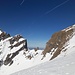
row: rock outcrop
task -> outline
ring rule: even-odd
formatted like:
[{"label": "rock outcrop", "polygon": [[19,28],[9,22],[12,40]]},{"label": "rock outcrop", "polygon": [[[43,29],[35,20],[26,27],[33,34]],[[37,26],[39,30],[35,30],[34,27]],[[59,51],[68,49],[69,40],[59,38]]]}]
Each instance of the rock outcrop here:
[{"label": "rock outcrop", "polygon": [[20,53],[18,52],[24,51],[24,53],[28,50],[27,45],[27,39],[24,39],[21,35],[17,35],[13,37],[10,36],[10,34],[8,34],[5,32],[1,30],[0,31],[0,66],[4,64],[4,65],[8,65],[9,63],[9,65],[13,64],[13,59]]},{"label": "rock outcrop", "polygon": [[3,30],[0,30],[1,34],[0,32],[0,41],[5,39],[11,36],[9,35],[11,34],[6,34],[8,33],[1,31]]},{"label": "rock outcrop", "polygon": [[[45,50],[43,52],[44,56],[47,54],[45,53],[49,53],[53,56],[49,59],[51,60],[58,56],[65,47],[64,46],[73,36],[74,35],[75,25],[71,26],[65,29],[60,31],[53,34],[51,38],[47,43]],[[66,51],[66,50],[67,49],[63,50]]]}]

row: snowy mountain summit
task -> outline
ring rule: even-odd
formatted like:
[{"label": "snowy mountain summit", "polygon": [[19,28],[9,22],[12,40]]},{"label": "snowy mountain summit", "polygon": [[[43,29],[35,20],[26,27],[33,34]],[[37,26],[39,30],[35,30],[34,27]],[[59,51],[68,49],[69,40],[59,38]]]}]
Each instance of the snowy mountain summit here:
[{"label": "snowy mountain summit", "polygon": [[[5,32],[0,29],[0,75],[7,75],[15,72],[23,69],[28,68],[34,65],[32,64],[31,66],[31,64],[34,60],[31,58],[34,58],[35,60],[36,63],[36,60],[34,57],[40,54],[40,57],[42,52],[43,51],[39,50],[37,52],[37,47],[34,51],[34,49],[32,50],[28,50],[27,43],[27,39],[25,39],[20,35],[16,35],[13,37],[9,34]],[[36,64],[37,63],[33,64],[36,65]]]},{"label": "snowy mountain summit", "polygon": [[9,33],[8,35],[7,33],[2,31],[1,29],[0,31],[0,65],[1,67],[4,63],[4,65],[8,65],[9,63],[9,65],[13,64],[13,59],[16,58],[14,57],[18,55],[20,51],[24,50],[25,52],[27,49],[27,40],[24,39],[21,35],[17,35],[13,37],[11,37]]},{"label": "snowy mountain summit", "polygon": [[[26,75],[30,75],[30,74],[33,75],[34,74],[34,75],[39,75],[40,74],[40,75],[46,75],[47,74],[47,75],[50,75],[51,74],[51,75],[68,75],[69,74],[69,75],[74,75],[75,73],[72,74],[69,74],[69,73],[58,73],[56,71],[57,70],[56,68],[53,69],[53,68],[51,68],[51,66],[54,67],[55,65],[54,64],[58,64],[56,62],[58,62],[60,64],[59,61],[62,62],[64,60],[65,62],[64,63],[62,63],[63,65],[62,66],[64,66],[65,63],[69,63],[70,62],[70,63],[73,63],[73,66],[75,66],[74,64],[74,61],[73,61],[74,59],[72,60],[73,62],[69,61],[69,59],[73,58],[75,52],[75,25],[69,27],[53,34],[49,41],[47,42],[46,47],[44,50],[35,50],[33,49],[33,50],[28,50],[28,48],[27,48],[27,40],[23,38],[21,35],[17,35],[13,37],[10,36],[10,34],[8,34],[2,31],[2,30],[0,30],[0,75],[9,75],[11,74],[14,73],[13,75],[21,75],[22,74],[22,75],[25,75],[26,74]],[[43,63],[42,66],[43,68],[40,67],[38,67],[38,64],[40,64]],[[32,72],[32,69],[34,70],[34,68],[37,68],[35,70],[34,73],[31,73]],[[45,73],[42,73],[41,70],[43,70]],[[51,69],[49,69],[49,64]],[[57,66],[58,68],[60,68],[60,66]],[[40,72],[37,70],[40,69]],[[48,64],[48,66],[46,67],[46,65]],[[28,69],[28,70],[24,70],[24,69]],[[44,63],[44,62],[47,62],[47,63]],[[33,68],[30,68],[30,67],[33,67]],[[55,71],[56,73],[53,73]],[[44,69],[45,66],[46,68]],[[66,62],[66,60],[68,61]],[[36,64],[37,66],[35,66]],[[41,65],[39,65],[39,66],[41,66]],[[52,66],[53,64],[54,66]],[[34,65],[35,67],[33,67]],[[30,69],[28,69],[29,67]],[[48,69],[48,71],[46,71]],[[21,70],[23,70],[22,72]],[[31,70],[30,72],[29,70]],[[18,71],[20,71],[19,73]],[[37,71],[39,72],[37,73]],[[16,74],[15,72],[17,72]],[[60,69],[57,69],[60,70]],[[61,71],[64,72],[64,71]],[[62,60],[62,59],[64,59]],[[52,64],[52,63],[54,63]],[[62,70],[62,68],[61,69]],[[27,73],[27,72],[29,72]],[[72,56],[73,55],[73,56]],[[71,67],[72,68],[72,67]],[[73,67],[74,68],[74,67]],[[45,70],[46,69],[46,70]],[[45,70],[45,71],[44,71]],[[46,71],[46,72],[45,72]],[[59,72],[59,71],[58,71]],[[35,73],[36,72],[36,73]],[[50,72],[51,72],[51,73]],[[50,74],[49,74],[50,73]],[[57,73],[57,74],[56,73]]]}]

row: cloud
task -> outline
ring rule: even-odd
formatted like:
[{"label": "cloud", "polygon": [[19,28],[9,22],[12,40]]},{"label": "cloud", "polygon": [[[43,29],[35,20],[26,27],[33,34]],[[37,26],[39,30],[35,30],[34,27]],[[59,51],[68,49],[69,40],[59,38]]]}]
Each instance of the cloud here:
[{"label": "cloud", "polygon": [[44,15],[47,15],[48,14],[57,8],[63,5],[69,1],[70,0],[67,0],[62,3],[56,6],[50,10],[45,13]]}]

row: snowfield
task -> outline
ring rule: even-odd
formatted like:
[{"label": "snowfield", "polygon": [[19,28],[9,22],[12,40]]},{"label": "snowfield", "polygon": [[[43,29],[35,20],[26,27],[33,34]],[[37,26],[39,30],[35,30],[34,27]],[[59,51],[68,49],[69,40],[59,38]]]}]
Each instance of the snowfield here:
[{"label": "snowfield", "polygon": [[73,51],[69,54],[63,57],[64,56],[59,55],[58,57],[51,61],[47,61],[47,62],[41,64],[31,68],[17,72],[13,74],[10,75],[75,75],[75,47],[74,47],[70,49]]}]

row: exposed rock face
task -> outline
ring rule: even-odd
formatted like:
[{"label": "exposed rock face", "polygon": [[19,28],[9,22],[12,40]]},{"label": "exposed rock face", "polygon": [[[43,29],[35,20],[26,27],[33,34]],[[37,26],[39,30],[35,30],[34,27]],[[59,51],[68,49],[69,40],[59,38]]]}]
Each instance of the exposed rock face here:
[{"label": "exposed rock face", "polygon": [[[44,49],[43,53],[45,57],[46,53],[49,53],[53,56],[49,59],[51,60],[58,56],[64,48],[65,43],[68,41],[70,40],[68,39],[71,39],[74,34],[73,35],[75,28],[75,26],[71,26],[61,31],[54,33],[51,38],[47,43],[45,50]],[[66,50],[65,48],[64,52]]]},{"label": "exposed rock face", "polygon": [[1,29],[0,32],[0,66],[4,64],[4,65],[8,65],[9,63],[9,65],[13,64],[13,60],[19,53],[19,51],[20,53],[23,49],[24,53],[28,50],[27,45],[27,40],[22,37],[21,35],[17,35],[13,37],[11,37],[9,33],[8,35],[7,33],[2,31]]},{"label": "exposed rock face", "polygon": [[1,31],[2,33],[0,35],[0,41],[5,39],[11,36],[9,35],[11,34],[7,34],[6,32]]}]

